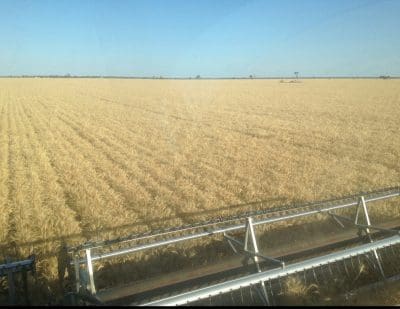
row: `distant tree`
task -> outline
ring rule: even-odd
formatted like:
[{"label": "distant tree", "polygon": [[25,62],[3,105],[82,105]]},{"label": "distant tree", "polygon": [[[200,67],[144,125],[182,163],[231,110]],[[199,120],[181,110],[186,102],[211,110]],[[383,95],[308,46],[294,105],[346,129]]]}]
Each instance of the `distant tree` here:
[{"label": "distant tree", "polygon": [[249,78],[252,79],[253,79],[253,75],[249,75]]},{"label": "distant tree", "polygon": [[201,78],[199,74],[198,76],[197,74],[196,79],[200,79]]},{"label": "distant tree", "polygon": [[294,72],[294,73],[296,77],[297,80],[298,78],[298,76],[299,72]]}]

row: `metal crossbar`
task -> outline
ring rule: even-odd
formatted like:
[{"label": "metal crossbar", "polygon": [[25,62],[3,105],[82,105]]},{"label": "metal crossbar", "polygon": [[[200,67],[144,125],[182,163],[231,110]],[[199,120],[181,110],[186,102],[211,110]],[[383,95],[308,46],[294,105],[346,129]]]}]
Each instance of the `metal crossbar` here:
[{"label": "metal crossbar", "polygon": [[371,229],[380,231],[393,233],[398,234],[400,234],[400,232],[399,230],[383,228],[378,226],[361,224],[359,223],[354,223],[352,219],[347,217],[342,216],[335,214],[330,213],[330,215],[336,219],[337,219],[337,222],[342,225],[343,224],[339,221],[342,220],[349,222],[353,226],[361,228],[365,230],[367,229]]},{"label": "metal crossbar", "polygon": [[[286,264],[282,261],[275,259],[274,258],[265,256],[257,252],[242,248],[240,249],[250,256],[257,257],[261,258],[266,261],[275,263],[281,265],[283,268],[285,265]],[[224,238],[228,239],[227,240],[236,244],[240,247],[244,247],[244,243],[243,243],[232,237],[226,234],[224,234]],[[233,247],[235,248],[233,252],[238,253],[237,247]]]},{"label": "metal crossbar", "polygon": [[16,273],[14,272],[29,271],[34,270],[35,257],[33,256],[29,258],[30,259],[19,261],[6,263],[0,265],[0,276],[5,276],[9,274],[11,272]]},{"label": "metal crossbar", "polygon": [[[184,227],[181,229],[168,230],[164,233],[149,233],[149,235],[141,235],[136,238],[120,238],[120,242],[114,240],[83,245],[69,250],[73,256],[71,263],[75,267],[76,287],[76,291],[79,292],[83,289],[95,296],[96,290],[94,278],[93,262],[159,247],[191,240],[223,234],[228,241],[227,233],[246,229],[246,238],[243,249],[246,253],[251,255],[257,267],[257,271],[261,271],[258,267],[258,257],[265,259],[274,260],[259,253],[255,239],[254,227],[282,221],[289,220],[312,215],[324,213],[331,215],[333,211],[357,206],[356,221],[358,225],[358,214],[362,205],[367,221],[366,231],[369,233],[369,228],[373,229],[376,227],[371,226],[366,207],[366,203],[392,198],[400,195],[400,189],[396,187],[340,199],[307,204],[298,206],[288,207],[281,209],[275,209],[275,212],[267,211],[263,211],[253,212],[254,217],[236,216],[233,220],[230,216],[226,221],[222,220],[211,223],[197,224],[190,227]],[[118,243],[136,242],[125,248],[103,253],[96,252],[100,247],[104,247]],[[247,241],[250,237],[254,251],[248,250],[247,245]],[[137,243],[137,241],[147,240],[148,242],[143,244]],[[81,283],[84,276],[87,281],[83,284]],[[85,257],[82,258],[80,252],[84,252]],[[177,236],[173,233],[187,234]],[[82,274],[82,264],[85,270]],[[229,243],[232,247],[232,238]],[[333,217],[338,221],[339,217]],[[242,221],[238,223],[238,218]],[[246,218],[246,223],[242,220]],[[275,261],[281,263],[283,261]]]}]

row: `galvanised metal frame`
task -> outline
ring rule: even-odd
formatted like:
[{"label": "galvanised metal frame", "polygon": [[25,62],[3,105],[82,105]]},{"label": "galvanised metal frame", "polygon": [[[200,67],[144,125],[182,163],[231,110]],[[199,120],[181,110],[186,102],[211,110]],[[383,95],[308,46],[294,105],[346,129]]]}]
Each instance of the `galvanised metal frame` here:
[{"label": "galvanised metal frame", "polygon": [[[358,223],[358,217],[361,206],[367,221],[367,226],[365,231],[369,234],[369,229],[375,229],[370,224],[366,203],[400,196],[400,187],[394,187],[366,193],[362,193],[348,197],[296,206],[287,206],[248,213],[241,215],[227,218],[224,220],[218,220],[171,229],[161,232],[150,233],[139,235],[130,236],[113,240],[90,243],[87,243],[69,250],[73,257],[71,264],[75,266],[76,289],[78,293],[82,290],[87,291],[94,296],[96,295],[96,290],[93,271],[93,262],[168,245],[205,237],[214,236],[222,234],[232,247],[234,243],[239,243],[226,233],[246,229],[246,238],[243,250],[246,254],[251,256],[258,269],[258,258],[267,259],[273,261],[274,259],[266,257],[258,252],[257,244],[254,236],[254,227],[267,224],[323,213],[330,215],[336,220],[340,222],[339,216],[331,214],[334,211],[357,206],[355,224],[361,229],[365,227]],[[94,255],[91,253],[96,249],[103,248],[115,244],[128,244],[128,248],[111,251],[107,253],[98,253]],[[248,235],[251,235],[251,239],[254,251],[249,251],[247,247]],[[130,242],[148,241],[148,243],[142,244],[129,244]],[[80,258],[80,252],[85,252],[85,258]],[[284,267],[284,262],[275,260],[279,263]],[[81,265],[85,265],[86,271],[81,268]],[[173,236],[178,233],[187,235]],[[85,281],[86,286],[80,282]],[[162,238],[158,241],[156,238]],[[246,220],[245,224],[242,220]]]},{"label": "galvanised metal frame", "polygon": [[6,263],[0,265],[0,277],[7,276],[9,296],[9,300],[11,304],[15,304],[16,296],[15,284],[14,279],[14,273],[22,273],[23,282],[25,295],[27,304],[29,301],[27,295],[28,289],[27,276],[27,272],[30,271],[33,273],[35,272],[35,256],[33,255],[26,260],[17,261],[11,262],[11,260],[7,259]]},{"label": "galvanised metal frame", "polygon": [[313,258],[300,262],[289,265],[283,268],[279,268],[253,274],[204,288],[163,299],[143,304],[143,306],[166,306],[183,305],[192,302],[197,301],[221,294],[227,293],[235,290],[278,278],[284,277],[293,274],[325,265],[378,250],[390,246],[400,244],[400,235],[396,235],[394,236],[363,245],[322,256]]}]

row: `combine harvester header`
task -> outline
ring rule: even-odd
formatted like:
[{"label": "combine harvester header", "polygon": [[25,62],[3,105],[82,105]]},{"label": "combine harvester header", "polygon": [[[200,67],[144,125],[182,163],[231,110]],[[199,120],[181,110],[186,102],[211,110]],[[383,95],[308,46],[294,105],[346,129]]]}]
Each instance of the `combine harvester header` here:
[{"label": "combine harvester header", "polygon": [[[373,202],[390,199],[400,196],[400,187],[395,187],[372,192],[362,193],[337,199],[328,200],[300,205],[271,208],[230,217],[161,231],[157,231],[105,241],[88,243],[69,249],[71,256],[71,264],[75,269],[75,296],[93,303],[102,304],[112,299],[110,290],[97,291],[95,281],[93,266],[95,262],[147,250],[208,237],[222,237],[229,245],[234,253],[243,255],[245,264],[250,260],[254,263],[254,270],[251,274],[243,267],[233,275],[225,276],[222,271],[217,281],[201,278],[191,286],[185,285],[185,291],[175,286],[164,287],[163,294],[157,294],[156,289],[145,298],[136,295],[134,290],[131,295],[124,295],[125,305],[173,305],[196,304],[212,304],[214,299],[218,297],[221,304],[247,304],[260,302],[267,305],[275,304],[275,297],[282,289],[281,279],[294,274],[301,276],[306,283],[311,281],[318,284],[330,281],[329,277],[340,274],[339,270],[333,271],[333,267],[342,267],[344,276],[350,277],[355,264],[360,266],[365,261],[381,279],[387,280],[400,274],[396,264],[400,242],[400,235],[396,225],[389,228],[371,224],[367,205]],[[311,253],[306,250],[292,256],[273,257],[260,252],[255,230],[256,228],[278,222],[293,220],[317,214],[324,214],[332,218],[343,228],[349,226],[358,229],[358,237],[328,245],[330,253],[320,250],[317,255],[315,250]],[[339,215],[338,210],[353,209],[352,215],[348,216]],[[239,233],[243,233],[243,239],[238,239]]]}]

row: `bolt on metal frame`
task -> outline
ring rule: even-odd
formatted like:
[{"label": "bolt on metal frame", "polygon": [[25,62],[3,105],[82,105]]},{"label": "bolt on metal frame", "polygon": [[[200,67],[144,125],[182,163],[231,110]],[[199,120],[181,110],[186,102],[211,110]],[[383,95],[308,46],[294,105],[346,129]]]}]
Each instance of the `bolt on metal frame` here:
[{"label": "bolt on metal frame", "polygon": [[[362,230],[365,230],[371,242],[369,229],[388,230],[371,225],[366,204],[368,202],[378,201],[395,197],[400,196],[400,188],[396,187],[358,195],[352,197],[352,201],[341,199],[325,202],[316,203],[317,207],[312,204],[285,209],[286,212],[295,212],[292,213],[257,219],[257,213],[253,216],[245,217],[246,223],[227,224],[233,221],[232,219],[222,220],[211,225],[205,224],[198,224],[191,227],[186,227],[163,233],[151,234],[147,236],[142,236],[130,239],[122,239],[120,243],[126,243],[141,240],[148,240],[150,243],[140,244],[133,244],[124,249],[120,249],[104,253],[92,254],[93,250],[105,247],[109,244],[119,243],[118,240],[100,243],[86,244],[77,248],[70,248],[73,258],[71,263],[75,268],[75,278],[76,282],[75,287],[77,293],[82,291],[87,292],[93,296],[97,295],[94,277],[93,262],[114,257],[120,256],[145,250],[205,237],[213,236],[222,234],[236,254],[240,247],[246,256],[251,258],[256,266],[257,272],[261,272],[259,265],[259,258],[269,261],[276,264],[280,264],[282,271],[285,267],[284,262],[260,254],[258,248],[255,235],[254,227],[261,225],[298,218],[311,215],[325,213],[332,216],[342,227],[341,219],[349,222],[349,219],[332,213],[332,211],[357,206],[354,224]],[[245,229],[245,239],[244,243],[237,240],[227,233],[240,230]],[[362,207],[367,224],[365,225],[358,223],[359,212]],[[269,303],[264,284],[259,282],[262,288],[262,292],[266,303]],[[173,233],[180,233],[188,232],[188,235],[178,236],[169,236]],[[196,229],[209,226],[208,231],[196,231]],[[378,265],[380,265],[378,253],[374,253]],[[248,250],[249,239],[254,251]],[[79,253],[83,251],[86,256],[82,259]],[[153,238],[163,238],[165,235],[165,239],[159,240]],[[380,267],[384,276],[382,267]],[[189,232],[195,230],[190,234]],[[83,265],[84,269],[80,266]]]}]

